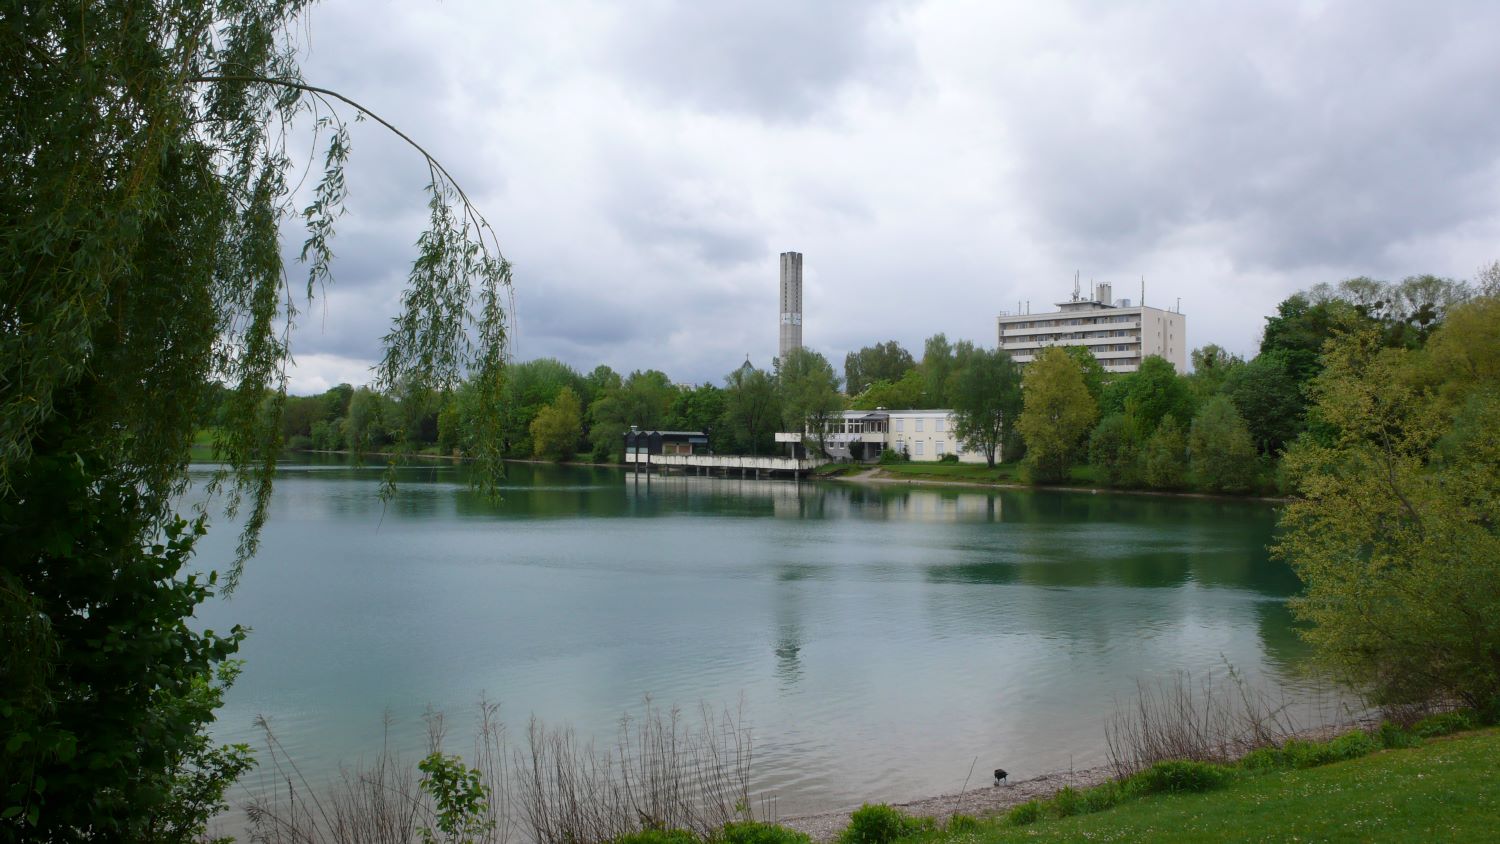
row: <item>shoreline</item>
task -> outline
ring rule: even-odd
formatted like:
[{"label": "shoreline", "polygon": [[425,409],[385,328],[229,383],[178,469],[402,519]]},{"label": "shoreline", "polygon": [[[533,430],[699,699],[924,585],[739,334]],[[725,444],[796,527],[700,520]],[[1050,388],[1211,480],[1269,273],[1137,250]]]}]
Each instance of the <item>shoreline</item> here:
[{"label": "shoreline", "polygon": [[[955,793],[887,804],[913,817],[931,817],[941,824],[954,814],[962,814],[978,817],[992,816],[1034,799],[1050,798],[1065,787],[1081,789],[1099,785],[1113,778],[1113,768],[1106,765],[1086,769],[1048,773],[1004,784],[987,783],[991,778],[987,772],[980,785]],[[831,842],[849,823],[854,807],[773,819],[775,823],[807,834],[816,842]]]},{"label": "shoreline", "polygon": [[1292,497],[1238,495],[1160,490],[1043,485],[967,480],[945,480],[934,478],[906,478],[885,474],[883,469],[877,466],[859,474],[813,479],[820,481],[877,485],[906,485],[937,486],[1020,491],[1052,491],[1085,494],[1129,495],[1226,501],[1256,501],[1270,503],[1287,503],[1293,501]]}]

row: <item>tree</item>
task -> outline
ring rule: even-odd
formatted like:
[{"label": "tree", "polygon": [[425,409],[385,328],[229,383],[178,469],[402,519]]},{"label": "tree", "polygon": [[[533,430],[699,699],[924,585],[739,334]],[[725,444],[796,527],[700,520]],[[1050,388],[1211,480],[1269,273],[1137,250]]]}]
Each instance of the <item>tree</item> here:
[{"label": "tree", "polygon": [[770,448],[772,436],[781,417],[780,399],[775,382],[767,373],[747,364],[726,375],[725,402],[723,429],[733,437],[738,450],[742,452],[747,450],[753,455],[759,455],[762,451]]},{"label": "tree", "polygon": [[1189,379],[1191,389],[1198,402],[1219,392],[1226,380],[1239,367],[1244,365],[1244,360],[1215,344],[1210,344],[1191,351],[1191,357],[1193,372]]},{"label": "tree", "polygon": [[542,407],[530,424],[530,433],[535,455],[557,462],[572,459],[582,436],[582,408],[579,398],[572,388],[564,386],[558,393],[552,402]]},{"label": "tree", "polygon": [[926,408],[945,408],[949,405],[948,389],[950,377],[954,370],[953,349],[945,334],[940,333],[928,338],[925,342],[921,368],[924,385],[923,401]]},{"label": "tree", "polygon": [[812,437],[815,446],[820,451],[824,449],[824,439],[833,416],[842,409],[842,400],[839,394],[837,377],[828,361],[820,354],[804,347],[792,350],[779,361],[776,381],[780,400],[784,430],[791,432],[804,431]]},{"label": "tree", "polygon": [[858,352],[851,352],[846,355],[845,366],[845,384],[848,394],[853,395],[880,381],[893,382],[898,381],[916,366],[913,356],[895,340],[861,348]]},{"label": "tree", "polygon": [[1189,434],[1190,467],[1195,483],[1206,490],[1217,492],[1243,492],[1249,490],[1254,481],[1258,465],[1257,455],[1247,427],[1229,398],[1221,395],[1208,399],[1194,419]]},{"label": "tree", "polygon": [[631,426],[644,430],[661,429],[667,421],[669,410],[677,396],[678,391],[665,374],[657,370],[633,371],[616,389],[608,389],[590,405],[589,412],[591,423],[589,434],[595,459],[603,459],[610,456],[623,460],[623,436]]},{"label": "tree", "polygon": [[1080,441],[1090,429],[1097,415],[1097,406],[1085,383],[1083,372],[1073,357],[1060,347],[1051,347],[1043,350],[1026,369],[1023,380],[1023,408],[1017,422],[1017,429],[1025,441],[1027,449],[1025,467],[1032,481],[1043,483],[1059,482],[1067,479],[1070,468],[1076,458]]},{"label": "tree", "polygon": [[1152,355],[1145,358],[1139,369],[1122,380],[1126,385],[1124,410],[1135,418],[1143,435],[1153,432],[1163,419],[1170,416],[1186,426],[1194,416],[1194,400],[1186,379],[1177,374],[1173,365],[1159,356]]},{"label": "tree", "polygon": [[1000,349],[992,350],[976,350],[969,356],[968,365],[957,373],[952,399],[955,437],[968,449],[984,454],[989,467],[994,468],[997,456],[1016,422],[1022,403],[1021,377],[1020,370],[1008,353]]},{"label": "tree", "polygon": [[895,409],[912,409],[922,407],[925,386],[920,371],[912,368],[896,382],[878,381],[870,385],[863,391],[849,400],[850,409],[874,410],[878,408]]},{"label": "tree", "polygon": [[1183,488],[1187,484],[1188,474],[1187,442],[1182,428],[1171,416],[1165,418],[1145,443],[1142,458],[1142,473],[1145,484],[1154,489],[1170,490]]},{"label": "tree", "polygon": [[1278,455],[1305,427],[1306,402],[1285,352],[1278,351],[1259,355],[1250,362],[1234,369],[1224,383],[1223,390],[1230,398],[1243,418],[1258,449],[1267,456]]},{"label": "tree", "polygon": [[521,457],[529,456],[535,451],[530,436],[530,424],[543,407],[554,401],[562,389],[571,388],[576,396],[586,392],[585,380],[566,363],[553,358],[539,358],[534,360],[511,364],[506,369],[506,379],[503,403],[497,410],[504,415],[503,430],[508,453]]},{"label": "tree", "polygon": [[1304,582],[1303,594],[1292,606],[1298,618],[1313,625],[1305,634],[1321,659],[1373,694],[1377,703],[1399,705],[1454,701],[1493,712],[1500,696],[1500,590],[1500,410],[1500,299],[1488,296],[1454,309],[1421,350],[1386,347],[1383,332],[1370,326],[1337,339],[1326,353],[1324,370],[1311,387],[1313,410],[1327,436],[1301,438],[1287,453],[1285,466],[1301,495],[1283,510],[1278,555],[1290,563]]},{"label": "tree", "polygon": [[1110,383],[1110,375],[1089,349],[1081,346],[1068,346],[1063,348],[1078,366],[1089,394],[1096,403],[1100,402],[1106,386]]},{"label": "tree", "polygon": [[719,427],[725,411],[725,398],[723,390],[711,384],[703,384],[691,390],[680,391],[668,412],[668,424],[675,429],[705,432],[713,442],[713,436]]},{"label": "tree", "polygon": [[1132,416],[1118,413],[1107,416],[1094,428],[1089,440],[1089,462],[1096,470],[1098,479],[1108,486],[1121,487],[1134,486],[1140,482],[1142,473],[1142,424]]},{"label": "tree", "polygon": [[[299,306],[283,262],[282,224],[296,217],[308,225],[303,248],[307,300],[332,282],[332,236],[346,196],[342,170],[350,149],[348,109],[384,122],[340,95],[303,82],[296,67],[298,1],[35,4],[7,13],[0,79],[6,111],[0,136],[0,386],[0,630],[0,705],[8,741],[0,745],[0,838],[58,841],[187,839],[199,834],[217,805],[183,803],[186,794],[210,795],[235,766],[214,764],[200,753],[215,700],[202,692],[239,643],[241,631],[199,631],[189,622],[196,604],[231,586],[258,547],[283,434],[289,328]],[[506,333],[501,303],[511,274],[488,227],[439,163],[421,153],[429,171],[429,220],[377,373],[378,391],[411,382],[441,392],[467,373],[492,405],[498,399]],[[207,519],[178,519],[197,416],[209,398],[221,399],[214,448],[224,468],[214,485],[241,514],[240,543],[221,580],[183,572]],[[321,136],[323,168],[312,180],[311,201],[295,203],[287,133],[308,117]],[[502,469],[495,449],[483,449],[476,479],[492,489]]]}]

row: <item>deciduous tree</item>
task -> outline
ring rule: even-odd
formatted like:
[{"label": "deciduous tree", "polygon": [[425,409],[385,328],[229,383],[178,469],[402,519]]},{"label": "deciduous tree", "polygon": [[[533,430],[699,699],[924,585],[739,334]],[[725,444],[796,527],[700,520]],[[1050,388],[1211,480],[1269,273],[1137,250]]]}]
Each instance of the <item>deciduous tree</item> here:
[{"label": "deciduous tree", "polygon": [[967,449],[984,454],[989,467],[993,468],[1002,447],[1016,422],[1022,406],[1021,376],[1019,368],[1005,350],[981,350],[972,351],[965,367],[956,374],[952,403],[956,437]]},{"label": "deciduous tree", "polygon": [[1078,455],[1080,442],[1090,429],[1097,417],[1097,406],[1085,383],[1083,372],[1073,357],[1060,347],[1052,347],[1043,350],[1025,370],[1023,381],[1023,408],[1016,426],[1028,446],[1025,466],[1029,475],[1035,482],[1052,483],[1065,480]]}]

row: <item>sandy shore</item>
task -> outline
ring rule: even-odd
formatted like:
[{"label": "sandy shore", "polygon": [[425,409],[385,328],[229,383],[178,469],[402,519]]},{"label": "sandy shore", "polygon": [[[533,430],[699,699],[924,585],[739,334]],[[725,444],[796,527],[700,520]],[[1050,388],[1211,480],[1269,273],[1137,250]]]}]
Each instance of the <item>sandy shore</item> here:
[{"label": "sandy shore", "polygon": [[[987,775],[979,784],[962,793],[928,798],[892,805],[910,815],[935,818],[941,823],[954,814],[985,816],[1003,813],[1014,806],[1038,798],[1048,798],[1066,786],[1084,788],[1101,784],[1111,778],[1112,769],[1106,766],[1082,770],[1047,774],[1003,785],[993,785]],[[783,825],[806,833],[816,841],[830,841],[849,824],[852,809],[782,818],[779,822]]]}]

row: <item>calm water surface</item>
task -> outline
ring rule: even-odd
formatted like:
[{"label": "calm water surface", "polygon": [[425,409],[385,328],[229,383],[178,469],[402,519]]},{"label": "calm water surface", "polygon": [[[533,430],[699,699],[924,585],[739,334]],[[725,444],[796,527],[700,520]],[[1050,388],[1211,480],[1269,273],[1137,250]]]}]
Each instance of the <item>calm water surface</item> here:
[{"label": "calm water surface", "polygon": [[[1132,695],[1136,682],[1185,670],[1218,677],[1231,664],[1252,683],[1304,695],[1296,670],[1304,655],[1284,603],[1298,585],[1288,568],[1267,558],[1276,513],[1268,504],[1126,496],[679,478],[637,484],[615,470],[514,465],[498,505],[468,491],[461,466],[403,469],[399,494],[387,507],[376,498],[382,467],[356,468],[335,457],[289,461],[280,473],[262,548],[233,597],[201,609],[202,624],[219,629],[238,622],[254,629],[241,652],[248,664],[220,716],[219,737],[258,743],[253,717],[264,714],[303,772],[316,782],[376,751],[385,734],[413,760],[426,747],[421,714],[428,705],[446,712],[452,749],[464,749],[480,696],[499,702],[514,739],[533,713],[609,742],[621,714],[639,710],[645,694],[664,704],[742,707],[755,739],[756,790],[775,794],[782,814],[958,791],[977,755],[979,773],[1003,764],[1015,778],[1103,762],[1103,725],[1115,699]],[[224,524],[199,546],[203,565],[222,564],[232,552],[234,530]]]}]

